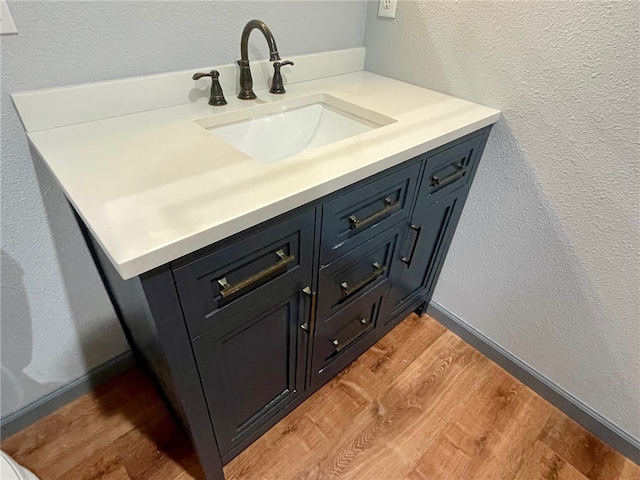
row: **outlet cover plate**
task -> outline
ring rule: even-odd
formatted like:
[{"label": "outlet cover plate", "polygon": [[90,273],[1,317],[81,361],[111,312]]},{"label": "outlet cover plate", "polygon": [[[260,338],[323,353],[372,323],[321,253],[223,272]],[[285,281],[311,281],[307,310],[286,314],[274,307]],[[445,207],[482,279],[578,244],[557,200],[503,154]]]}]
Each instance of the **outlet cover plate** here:
[{"label": "outlet cover plate", "polygon": [[379,5],[378,16],[385,18],[391,18],[392,19],[396,17],[396,9],[398,0],[379,0]]}]

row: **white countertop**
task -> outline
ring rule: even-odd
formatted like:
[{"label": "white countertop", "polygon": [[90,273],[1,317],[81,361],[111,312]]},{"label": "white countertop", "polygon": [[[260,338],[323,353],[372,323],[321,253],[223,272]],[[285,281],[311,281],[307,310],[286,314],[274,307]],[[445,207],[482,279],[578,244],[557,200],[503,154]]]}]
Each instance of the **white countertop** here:
[{"label": "white countertop", "polygon": [[[398,164],[497,121],[500,111],[362,71],[288,85],[285,95],[272,95],[266,90],[256,91],[258,100],[242,101],[227,93],[228,106],[211,108],[204,98],[192,103],[28,133],[31,141],[92,233],[124,279],[133,277]],[[263,102],[276,102],[322,92],[393,118],[397,122],[336,143],[271,164],[261,164],[227,144],[193,121],[212,115],[250,107]]]}]

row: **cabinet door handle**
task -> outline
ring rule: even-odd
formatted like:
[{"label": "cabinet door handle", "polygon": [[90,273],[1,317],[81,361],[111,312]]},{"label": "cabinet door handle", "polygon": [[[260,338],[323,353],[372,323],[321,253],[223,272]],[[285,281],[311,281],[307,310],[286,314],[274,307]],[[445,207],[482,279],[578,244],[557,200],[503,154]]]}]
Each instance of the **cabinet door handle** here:
[{"label": "cabinet door handle", "polygon": [[379,262],[374,262],[373,264],[374,270],[371,274],[354,286],[350,288],[347,282],[343,282],[339,285],[343,293],[343,298],[349,296],[365,287],[374,281],[386,271],[386,266],[380,266]]},{"label": "cabinet door handle", "polygon": [[407,265],[407,268],[410,268],[411,263],[414,257],[422,227],[411,224],[410,228],[416,232],[416,234],[410,252],[409,257],[405,256],[401,257],[401,261]]},{"label": "cabinet door handle", "polygon": [[355,214],[349,215],[350,229],[358,229],[363,228],[377,221],[388,214],[396,210],[400,207],[400,203],[397,201],[395,201],[388,197],[384,198],[385,207],[381,210],[362,220],[358,219]]},{"label": "cabinet door handle", "polygon": [[432,176],[431,181],[431,186],[438,186],[442,187],[456,180],[464,175],[467,171],[469,167],[467,166],[463,166],[462,163],[457,163],[454,165],[457,170],[453,173],[443,178],[439,178],[438,176]]},{"label": "cabinet door handle", "polygon": [[311,335],[314,332],[316,317],[317,292],[311,290],[309,285],[302,290],[306,295],[310,297],[311,301],[310,310],[310,318],[309,323],[306,322],[301,325],[301,328]]},{"label": "cabinet door handle", "polygon": [[218,279],[217,281],[221,288],[220,295],[224,298],[237,293],[247,288],[274,273],[291,263],[295,260],[295,256],[291,255],[285,255],[284,251],[281,249],[275,252],[280,259],[274,264],[249,277],[234,285],[230,285],[225,277]]},{"label": "cabinet door handle", "polygon": [[363,328],[348,340],[341,342],[337,339],[331,341],[335,349],[336,353],[339,353],[351,344],[368,331],[368,322],[366,318],[359,318],[356,320],[364,326]]}]

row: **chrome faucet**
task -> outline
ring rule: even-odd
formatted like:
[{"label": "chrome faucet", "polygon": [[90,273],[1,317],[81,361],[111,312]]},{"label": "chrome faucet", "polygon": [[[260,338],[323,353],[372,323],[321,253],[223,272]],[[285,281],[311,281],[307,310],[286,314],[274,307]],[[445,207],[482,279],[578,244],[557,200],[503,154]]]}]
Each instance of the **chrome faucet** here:
[{"label": "chrome faucet", "polygon": [[241,59],[237,62],[240,68],[240,77],[239,75],[240,91],[237,98],[245,100],[251,100],[256,98],[253,88],[253,83],[248,56],[248,42],[249,36],[253,29],[257,29],[263,33],[269,47],[270,53],[270,61],[279,61],[280,58],[275,40],[271,31],[267,25],[262,20],[251,20],[244,27],[241,38]]}]

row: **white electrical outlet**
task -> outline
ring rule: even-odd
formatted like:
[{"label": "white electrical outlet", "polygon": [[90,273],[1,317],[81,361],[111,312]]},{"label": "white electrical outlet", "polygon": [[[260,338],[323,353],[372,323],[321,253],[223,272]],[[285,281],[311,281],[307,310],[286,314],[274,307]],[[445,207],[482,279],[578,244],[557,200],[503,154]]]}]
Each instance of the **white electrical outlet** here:
[{"label": "white electrical outlet", "polygon": [[379,0],[379,7],[378,16],[388,18],[395,18],[396,14],[397,0]]},{"label": "white electrical outlet", "polygon": [[0,0],[0,34],[10,34],[17,33],[16,27],[5,0]]}]

